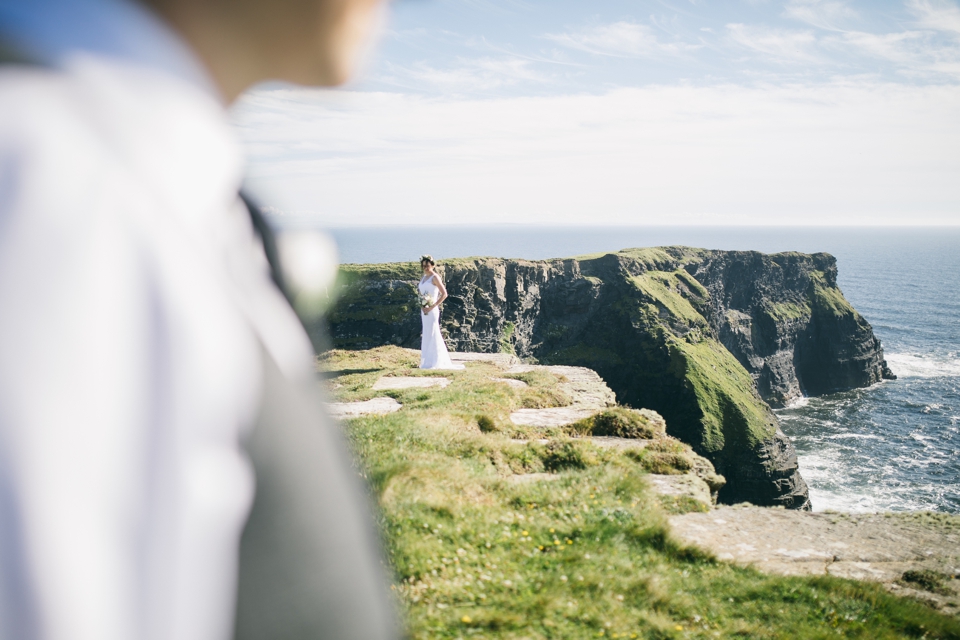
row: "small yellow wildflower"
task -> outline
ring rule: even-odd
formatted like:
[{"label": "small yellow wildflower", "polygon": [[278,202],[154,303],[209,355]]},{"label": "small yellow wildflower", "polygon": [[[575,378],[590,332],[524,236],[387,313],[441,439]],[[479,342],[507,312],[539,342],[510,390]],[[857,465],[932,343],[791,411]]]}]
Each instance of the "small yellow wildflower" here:
[{"label": "small yellow wildflower", "polygon": [[676,625],[675,628],[675,630],[679,631],[683,631],[684,630],[683,626],[679,625]]},{"label": "small yellow wildflower", "polygon": [[461,618],[461,622],[465,624],[468,624],[472,621],[471,620],[470,616],[466,615],[465,615]]},{"label": "small yellow wildflower", "polygon": [[549,531],[550,533],[554,533],[555,531],[555,529],[554,528],[550,528]]},{"label": "small yellow wildflower", "polygon": [[529,535],[528,531],[524,530],[522,533],[523,536],[525,536]]}]

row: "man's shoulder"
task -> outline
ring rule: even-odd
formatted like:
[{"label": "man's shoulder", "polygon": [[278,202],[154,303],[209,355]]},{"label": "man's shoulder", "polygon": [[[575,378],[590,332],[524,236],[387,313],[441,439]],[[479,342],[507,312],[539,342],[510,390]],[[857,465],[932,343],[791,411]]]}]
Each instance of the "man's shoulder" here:
[{"label": "man's shoulder", "polygon": [[79,147],[88,147],[83,153],[90,153],[89,147],[98,145],[92,124],[87,116],[82,93],[74,80],[69,75],[48,68],[14,64],[0,66],[0,152],[9,159],[19,151],[34,158],[48,150],[68,153],[81,151]]},{"label": "man's shoulder", "polygon": [[[73,91],[69,77],[65,74],[49,68],[24,64],[0,64],[0,109],[4,114],[28,116],[39,106],[51,109],[62,109],[69,104],[65,100]],[[0,121],[0,125],[6,124]]]},{"label": "man's shoulder", "polygon": [[151,201],[177,202],[188,208],[191,201],[206,201],[223,191],[234,193],[239,186],[243,156],[222,107],[212,97],[185,82],[145,68],[99,58],[90,57],[74,60],[64,71],[16,64],[0,66],[0,158],[8,171],[12,166],[18,171],[17,183],[22,186],[34,185],[46,193],[41,198],[52,198],[51,184],[62,194],[74,193],[81,198],[95,193],[106,194],[115,202],[148,194]]}]

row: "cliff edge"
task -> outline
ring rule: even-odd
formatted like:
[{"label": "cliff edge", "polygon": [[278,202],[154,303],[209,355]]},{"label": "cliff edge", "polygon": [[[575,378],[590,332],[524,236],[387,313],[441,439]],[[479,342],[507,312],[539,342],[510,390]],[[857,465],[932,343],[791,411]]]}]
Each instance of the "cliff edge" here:
[{"label": "cliff edge", "polygon": [[[666,419],[668,432],[708,459],[728,481],[718,497],[721,502],[809,509],[808,489],[798,471],[795,452],[770,409],[798,397],[872,384],[891,375],[871,326],[849,305],[836,285],[836,259],[826,254],[731,252],[674,247],[629,250],[568,259],[534,261],[481,258],[444,261],[439,269],[451,294],[443,309],[442,324],[451,350],[483,352],[508,352],[547,364],[585,366],[597,371],[624,405],[655,410]],[[420,270],[415,263],[342,266],[340,299],[328,319],[335,347],[364,349],[382,345],[419,346],[420,323],[415,292]]]}]

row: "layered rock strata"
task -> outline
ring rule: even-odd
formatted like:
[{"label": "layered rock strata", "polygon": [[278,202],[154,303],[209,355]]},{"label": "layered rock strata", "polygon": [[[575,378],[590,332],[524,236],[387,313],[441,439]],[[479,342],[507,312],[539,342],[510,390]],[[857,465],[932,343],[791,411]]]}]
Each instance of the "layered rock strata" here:
[{"label": "layered rock strata", "polygon": [[[833,256],[712,251],[670,246],[559,260],[533,261],[482,258],[445,261],[440,268],[450,294],[441,319],[451,350],[508,353],[550,364],[590,367],[600,374],[624,405],[654,409],[666,418],[669,433],[689,444],[728,479],[719,500],[809,509],[808,490],[798,471],[794,448],[780,430],[768,403],[778,407],[797,397],[868,385],[891,375],[870,325],[849,305],[836,285],[836,262]],[[341,298],[329,318],[334,345],[343,348],[368,348],[386,344],[419,347],[420,327],[415,290],[420,273],[415,263],[345,266],[342,270]]]}]

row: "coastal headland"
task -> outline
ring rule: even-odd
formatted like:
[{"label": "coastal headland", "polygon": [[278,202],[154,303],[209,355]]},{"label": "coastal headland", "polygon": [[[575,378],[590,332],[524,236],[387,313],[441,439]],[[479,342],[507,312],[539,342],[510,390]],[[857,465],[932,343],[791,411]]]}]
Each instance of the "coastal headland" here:
[{"label": "coastal headland", "polygon": [[[439,269],[451,294],[443,308],[442,323],[449,346],[457,351],[514,354],[526,361],[589,368],[597,372],[624,406],[654,410],[666,420],[667,432],[710,461],[727,482],[719,493],[719,502],[810,509],[808,490],[798,470],[794,447],[780,429],[772,409],[802,397],[870,385],[893,376],[883,358],[883,351],[868,322],[848,303],[837,286],[836,260],[827,254],[714,251],[684,247],[660,247],[543,261],[473,258],[441,261]],[[342,266],[338,302],[328,319],[335,348],[366,349],[384,345],[418,347],[420,329],[415,290],[420,273],[416,262]]]},{"label": "coastal headland", "polygon": [[704,456],[669,434],[669,426],[656,411],[620,406],[602,378],[589,368],[525,363],[511,353],[452,353],[467,368],[453,371],[419,370],[419,352],[390,345],[366,350],[330,350],[317,357],[322,376],[372,493],[410,638],[713,638],[722,637],[789,638],[847,637],[858,638],[960,638],[957,610],[959,517],[936,514],[849,516],[750,506],[717,507],[714,500],[727,482]]}]

